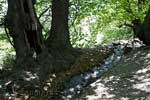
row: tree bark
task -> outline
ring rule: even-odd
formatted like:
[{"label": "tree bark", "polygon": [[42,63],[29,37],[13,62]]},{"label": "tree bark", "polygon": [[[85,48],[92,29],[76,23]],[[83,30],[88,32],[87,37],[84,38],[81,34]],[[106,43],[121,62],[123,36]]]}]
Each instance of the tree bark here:
[{"label": "tree bark", "polygon": [[150,6],[145,17],[144,21],[139,29],[138,34],[137,38],[138,37],[141,41],[144,41],[142,42],[146,45],[150,45]]},{"label": "tree bark", "polygon": [[52,21],[51,28],[48,39],[47,38],[47,43],[49,48],[53,47],[58,48],[62,48],[66,49],[67,48],[71,48],[70,38],[69,34],[68,23],[69,5],[69,0],[52,0]]},{"label": "tree bark", "polygon": [[[8,9],[6,17],[6,27],[8,28],[10,36],[12,36],[16,52],[17,59],[20,59],[26,57],[28,55],[32,56],[33,52],[39,53],[41,52],[42,44],[43,46],[42,39],[42,27],[38,19],[35,11],[34,6],[31,0],[8,0]],[[32,54],[31,52],[32,50]]]},{"label": "tree bark", "polygon": [[64,67],[68,68],[70,65],[74,63],[77,56],[78,56],[77,52],[73,49],[70,41],[70,37],[68,23],[69,7],[69,0],[52,0],[52,17],[51,28],[49,34],[49,36],[46,42],[46,43],[48,50],[53,57],[55,61],[55,65],[57,69],[58,68],[64,69]]},{"label": "tree bark", "polygon": [[19,60],[21,57],[25,57],[27,54],[28,49],[29,47],[27,42],[25,33],[24,28],[24,20],[23,22],[25,14],[23,10],[23,2],[20,0],[16,1],[18,0],[8,0],[8,9],[6,19],[6,27],[8,28],[9,32],[10,35],[12,36],[16,52],[16,55]]}]

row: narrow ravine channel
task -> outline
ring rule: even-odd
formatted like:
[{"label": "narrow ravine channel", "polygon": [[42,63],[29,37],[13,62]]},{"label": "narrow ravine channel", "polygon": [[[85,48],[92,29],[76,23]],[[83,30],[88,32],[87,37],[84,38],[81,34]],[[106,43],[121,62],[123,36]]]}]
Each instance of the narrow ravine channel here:
[{"label": "narrow ravine channel", "polygon": [[132,43],[124,42],[126,43],[122,42],[123,43],[119,42],[120,43],[115,43],[107,46],[114,51],[112,55],[106,59],[105,58],[104,64],[100,65],[101,66],[96,66],[90,71],[80,75],[74,76],[67,85],[65,90],[62,93],[62,99],[65,100],[72,100],[70,99],[74,98],[80,94],[82,90],[90,84],[94,82],[102,76],[105,72],[109,70],[120,61],[124,54],[126,48],[135,49],[133,48],[138,48],[142,46],[144,45],[140,44],[140,42],[138,43],[134,43],[134,46]]}]

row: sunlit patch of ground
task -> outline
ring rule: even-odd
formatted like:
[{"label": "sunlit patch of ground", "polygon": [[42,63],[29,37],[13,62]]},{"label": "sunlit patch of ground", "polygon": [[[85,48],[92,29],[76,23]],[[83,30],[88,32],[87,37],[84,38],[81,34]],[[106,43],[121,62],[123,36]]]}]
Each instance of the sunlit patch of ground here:
[{"label": "sunlit patch of ground", "polygon": [[149,48],[144,48],[146,49],[135,50],[125,56],[120,63],[117,64],[119,65],[114,66],[114,68],[110,70],[98,80],[90,85],[85,91],[81,94],[79,98],[82,98],[88,100],[109,100],[107,99],[116,100],[150,100],[150,52]]}]

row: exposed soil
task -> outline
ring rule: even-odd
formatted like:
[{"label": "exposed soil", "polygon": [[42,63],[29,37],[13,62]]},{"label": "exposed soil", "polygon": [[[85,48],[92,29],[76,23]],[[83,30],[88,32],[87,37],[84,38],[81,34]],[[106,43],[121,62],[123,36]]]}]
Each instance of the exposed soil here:
[{"label": "exposed soil", "polygon": [[[64,88],[63,86],[68,84],[71,78],[77,75],[83,74],[84,73],[90,70],[95,66],[99,65],[100,67],[105,61],[105,59],[109,57],[113,52],[112,48],[104,47],[99,47],[97,48],[89,49],[85,49],[83,55],[78,59],[74,65],[65,71],[60,72],[56,73],[45,73],[47,71],[44,71],[44,75],[46,75],[44,80],[39,80],[39,74],[36,68],[36,70],[32,69],[32,70],[21,69],[21,68],[14,70],[10,69],[14,66],[8,67],[5,65],[0,71],[1,72],[0,77],[0,99],[5,100],[9,99],[10,100],[61,100],[59,96],[60,91],[58,90],[63,90]],[[83,88],[83,90],[78,94],[74,97],[67,100],[110,100],[150,100],[150,48],[148,47],[144,47],[140,48],[136,48],[138,49],[130,48],[124,49],[125,54],[122,58],[120,62],[116,64],[95,81],[89,85]],[[34,64],[32,61],[30,64]],[[36,66],[37,67],[40,65]]]},{"label": "exposed soil", "polygon": [[79,100],[79,98],[85,100],[127,100],[150,100],[150,48],[148,47],[144,48],[142,48],[134,50],[123,57],[121,61],[110,70],[107,72],[99,79],[95,82],[91,84],[77,97]]}]

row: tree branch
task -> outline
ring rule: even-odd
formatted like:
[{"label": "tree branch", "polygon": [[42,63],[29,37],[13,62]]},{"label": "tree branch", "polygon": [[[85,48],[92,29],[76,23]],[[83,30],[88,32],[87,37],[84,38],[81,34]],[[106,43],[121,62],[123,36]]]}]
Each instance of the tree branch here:
[{"label": "tree branch", "polygon": [[38,19],[39,19],[49,10],[50,6],[42,12],[39,16]]},{"label": "tree branch", "polygon": [[10,36],[5,25],[4,24],[4,29],[7,36],[8,40],[13,47],[15,48],[15,47],[13,43],[10,38]]}]

